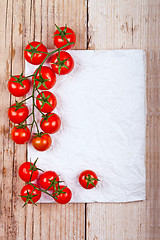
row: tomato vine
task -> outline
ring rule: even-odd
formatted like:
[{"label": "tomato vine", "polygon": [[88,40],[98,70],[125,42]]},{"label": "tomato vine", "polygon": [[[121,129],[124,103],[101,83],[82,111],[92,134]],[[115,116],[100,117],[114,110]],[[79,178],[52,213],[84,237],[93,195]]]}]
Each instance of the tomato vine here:
[{"label": "tomato vine", "polygon": [[[58,200],[59,195],[61,195],[66,194],[65,189],[69,192],[69,195],[67,197],[67,201],[70,201],[72,194],[69,188],[68,187],[63,185],[63,189],[61,185],[59,184],[63,182],[64,181],[59,181],[59,179],[58,175],[54,172],[55,176],[53,180],[51,180],[48,178],[49,183],[50,181],[50,186],[45,189],[40,188],[39,186],[32,182],[37,179],[38,179],[39,171],[43,172],[43,175],[45,172],[41,169],[36,167],[36,164],[38,160],[38,158],[33,162],[35,163],[27,162],[22,164],[19,169],[19,175],[24,182],[25,180],[27,184],[23,187],[21,191],[21,195],[19,195],[25,203],[24,203],[23,207],[27,205],[29,203],[36,205],[35,201],[36,202],[40,199],[41,195],[41,191],[42,192],[46,194],[56,201]],[[53,188],[53,192],[52,194],[48,191],[52,190],[50,189]],[[35,190],[39,191],[35,193],[37,193],[38,194],[34,194]],[[34,197],[38,197],[35,199],[34,201]],[[27,165],[30,164],[29,166]],[[45,182],[46,184],[46,179]],[[34,175],[34,179],[33,177]]]},{"label": "tomato vine", "polygon": [[[34,125],[37,131],[38,132],[34,133],[33,139],[36,136],[41,138],[43,135],[47,135],[49,132],[41,132],[39,129],[35,114],[35,109],[41,113],[42,118],[45,118],[46,115],[43,113],[51,113],[57,105],[57,101],[55,95],[48,91],[39,91],[40,86],[44,86],[41,89],[49,90],[53,86],[55,82],[53,82],[51,87],[49,88],[46,87],[46,83],[47,79],[42,76],[43,68],[48,68],[50,72],[51,70],[53,77],[57,72],[48,67],[43,67],[43,66],[47,59],[53,55],[57,59],[56,63],[51,62],[54,67],[58,67],[58,74],[64,74],[62,69],[66,69],[69,73],[72,69],[68,69],[67,64],[69,60],[68,55],[70,54],[62,51],[62,55],[67,54],[67,58],[60,59],[61,50],[66,49],[70,49],[76,43],[67,39],[68,33],[66,33],[67,29],[66,25],[63,36],[64,44],[58,48],[50,52],[47,52],[47,48],[41,43],[37,42],[32,42],[28,44],[24,50],[24,55],[26,60],[32,64],[39,65],[36,70],[33,74],[24,77],[22,72],[21,75],[12,76],[8,84],[8,88],[12,95],[17,96],[23,96],[29,91],[30,87],[29,88],[30,83],[28,79],[30,77],[32,77],[33,86],[32,90],[32,94],[23,100],[19,102],[16,101],[16,108],[14,103],[10,108],[14,108],[15,112],[21,108],[23,103],[24,104],[30,99],[32,99],[32,110],[30,114],[28,113],[27,117],[25,116],[20,119],[20,116],[19,118],[21,122],[14,121],[15,117],[9,116],[11,115],[8,110],[8,115],[11,121],[19,124],[14,126],[14,131],[17,130],[16,135],[18,131],[17,129],[24,129],[23,134],[19,132],[18,141],[15,139],[15,135],[13,131],[11,132],[12,140],[19,144],[23,144],[27,142],[33,130]],[[40,151],[46,151],[50,146],[51,139],[49,135],[48,140],[48,145],[42,149],[35,146],[37,143],[32,144],[34,148]],[[19,93],[16,93],[14,89],[15,88],[14,84],[19,84]],[[32,115],[32,119],[31,123],[27,123],[26,120],[31,117]],[[56,25],[57,30],[61,32],[60,28]],[[74,64],[72,57],[70,56],[73,63],[72,67],[73,69]],[[14,115],[20,115],[19,111]],[[34,94],[38,93],[37,98]],[[24,81],[26,81],[25,84],[27,85],[23,85]],[[37,56],[37,60],[35,60],[35,56]],[[30,130],[29,130],[27,126],[30,126]],[[28,110],[27,106],[23,105],[24,108],[25,106]],[[55,56],[56,52],[59,54]],[[57,126],[57,131],[59,130]],[[24,134],[26,137],[24,138]],[[36,76],[39,75],[39,77]]]},{"label": "tomato vine", "polygon": [[75,44],[71,42],[71,43],[68,42],[67,44],[48,53],[47,52],[43,52],[35,50],[35,52],[32,51],[32,53],[43,53],[47,54],[46,58],[45,58],[36,70],[34,74],[27,76],[25,76],[25,80],[26,79],[29,77],[33,77],[31,76],[35,77],[32,79],[34,80],[33,84],[33,88],[32,95],[31,95],[27,98],[23,100],[20,102],[18,103],[20,104],[26,101],[31,98],[32,98],[33,102],[32,103],[32,111],[28,116],[21,124],[23,124],[27,118],[28,119],[31,115],[33,115],[33,119],[31,124],[26,124],[23,126],[30,125],[31,125],[31,133],[32,131],[34,123],[36,125],[37,133],[39,133],[39,130],[38,125],[35,118],[35,107],[42,115],[43,117],[44,113],[38,108],[37,107],[35,103],[35,91],[37,91],[39,95],[43,98],[42,94],[38,89],[38,88],[35,83],[36,79],[36,74],[37,76],[38,71],[41,72],[41,68],[47,59],[52,55],[57,52],[58,52],[64,48],[70,46],[68,45],[72,45]]}]

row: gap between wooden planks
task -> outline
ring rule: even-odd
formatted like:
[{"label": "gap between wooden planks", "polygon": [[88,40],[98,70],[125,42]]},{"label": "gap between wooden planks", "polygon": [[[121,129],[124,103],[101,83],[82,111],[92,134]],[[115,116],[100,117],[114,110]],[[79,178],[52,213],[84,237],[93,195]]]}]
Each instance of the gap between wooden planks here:
[{"label": "gap between wooden planks", "polygon": [[[1,172],[0,177],[0,212],[1,216],[0,227],[0,239],[31,240],[29,239],[44,240],[54,239],[79,240],[83,239],[90,240],[158,240],[160,235],[160,215],[157,209],[160,208],[160,191],[159,182],[160,178],[159,169],[159,97],[158,93],[159,89],[159,39],[159,29],[160,25],[159,16],[160,2],[156,0],[144,0],[140,1],[122,0],[58,0],[52,1],[48,0],[18,0],[5,0],[0,2],[1,15],[0,36],[0,49],[1,53],[0,58],[1,72],[0,70],[1,88],[0,100],[1,106],[1,131],[0,144],[1,148],[0,155],[1,162],[0,167]],[[7,89],[7,83],[10,74],[15,74],[19,73],[24,69],[23,54],[23,50],[28,41],[36,40],[40,40],[49,48],[53,48],[53,44],[52,35],[55,29],[54,25],[55,23],[61,26],[67,23],[72,28],[76,31],[77,37],[77,41],[75,49],[123,49],[136,48],[146,50],[147,56],[147,99],[148,109],[146,135],[146,173],[147,177],[146,181],[147,199],[145,202],[140,202],[121,204],[70,204],[66,206],[60,206],[56,204],[40,204],[36,207],[32,206],[28,206],[24,209],[21,208],[22,203],[18,196],[20,190],[23,185],[17,174],[19,165],[26,160],[26,147],[14,145],[10,138],[10,132],[13,125],[8,121],[6,108],[16,100],[10,96]]]}]

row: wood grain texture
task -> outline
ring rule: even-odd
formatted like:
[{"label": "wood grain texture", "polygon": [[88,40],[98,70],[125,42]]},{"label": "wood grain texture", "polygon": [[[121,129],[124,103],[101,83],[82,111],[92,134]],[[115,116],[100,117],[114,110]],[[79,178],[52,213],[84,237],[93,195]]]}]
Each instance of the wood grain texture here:
[{"label": "wood grain texture", "polygon": [[[7,84],[10,74],[20,74],[24,68],[23,50],[27,43],[34,40],[41,41],[49,48],[53,48],[53,41],[52,37],[55,30],[55,23],[63,25],[65,23],[69,25],[78,32],[77,37],[77,44],[78,48],[85,49],[86,45],[86,8],[85,1],[47,1],[43,0],[39,1],[26,0],[22,1],[11,0],[7,0],[0,3],[2,23],[0,27],[1,38],[1,66],[4,70],[0,71],[1,83],[1,89],[0,102],[3,116],[0,120],[1,126],[1,133],[0,142],[2,147],[0,154],[1,161],[0,168],[1,172],[0,177],[0,201],[1,199],[0,210],[1,215],[0,224],[0,239],[11,239],[22,240],[37,239],[35,240],[64,239],[85,239],[85,204],[72,204],[65,206],[59,206],[56,204],[40,204],[36,207],[31,205],[26,208],[21,208],[22,202],[18,195],[24,183],[18,178],[18,168],[22,162],[26,161],[26,146],[15,146],[11,140],[10,134],[12,126],[7,117],[7,107],[14,102],[15,98],[11,97],[7,89]],[[69,8],[71,13],[81,19],[81,25],[79,25],[79,19],[72,17],[69,19],[68,11],[63,10]],[[80,33],[83,33],[81,38]],[[71,25],[69,21],[72,21]]]},{"label": "wood grain texture", "polygon": [[[159,41],[160,41],[160,0],[113,0],[13,0],[4,0],[0,2],[1,17],[0,32],[0,92],[1,117],[0,120],[0,240],[48,240],[52,239],[63,240],[123,240],[160,240],[160,168],[159,163],[160,153],[159,149],[160,139],[160,99],[159,95],[160,85],[159,73],[160,51]],[[21,209],[22,203],[18,196],[20,190],[23,185],[17,174],[19,165],[26,160],[26,146],[15,146],[11,140],[10,134],[12,126],[7,117],[7,109],[9,105],[15,101],[15,97],[11,97],[7,89],[7,83],[10,74],[16,74],[21,73],[24,68],[23,49],[28,42],[34,40],[42,41],[49,48],[53,48],[53,41],[52,36],[55,29],[54,25],[55,23],[61,26],[67,24],[76,31],[77,39],[76,45],[73,49],[128,49],[132,48],[145,49],[147,56],[147,105],[148,112],[147,116],[146,139],[146,182],[147,200],[144,202],[140,202],[120,204],[70,204],[66,206],[62,206],[55,204],[40,204],[36,207],[31,205]]]},{"label": "wood grain texture", "polygon": [[[139,49],[145,49],[147,56],[147,103],[148,107],[146,135],[146,183],[147,199],[145,202],[141,202],[121,204],[87,204],[87,240],[91,239],[98,240],[115,240],[120,239],[135,240],[139,239],[144,240],[156,240],[160,239],[160,218],[158,210],[160,206],[160,199],[159,195],[160,189],[159,180],[160,180],[159,157],[159,112],[158,108],[159,98],[159,85],[160,81],[159,76],[159,58],[160,50],[159,45],[160,35],[159,31],[160,23],[159,19],[160,7],[159,1],[128,1],[124,0],[114,1],[103,1],[89,0],[88,5],[89,14],[88,31],[88,40],[89,38],[88,47],[90,49],[130,49],[134,48]],[[93,221],[94,216],[96,216],[96,221]]]}]

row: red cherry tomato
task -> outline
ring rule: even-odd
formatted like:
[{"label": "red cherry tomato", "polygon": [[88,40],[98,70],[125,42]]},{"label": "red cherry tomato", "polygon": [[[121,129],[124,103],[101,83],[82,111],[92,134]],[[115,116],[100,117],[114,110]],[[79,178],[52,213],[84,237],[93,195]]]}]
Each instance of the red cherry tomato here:
[{"label": "red cherry tomato", "polygon": [[20,104],[20,105],[17,103],[13,104],[8,110],[8,116],[10,120],[14,123],[18,123],[17,124],[22,122],[28,117],[29,111],[27,106],[23,104]]},{"label": "red cherry tomato", "polygon": [[41,42],[33,41],[35,42],[31,42],[25,47],[24,54],[24,58],[30,63],[34,65],[38,65],[42,63],[42,61],[46,58],[47,54],[43,53],[34,53],[35,50],[45,52],[47,53],[47,49]]},{"label": "red cherry tomato", "polygon": [[[34,168],[36,168],[36,166],[34,166],[34,164],[30,162],[26,162],[22,164],[19,168],[19,176],[22,180],[26,182],[33,181],[37,179],[39,174],[38,170],[33,171]],[[32,178],[31,176],[32,174]]]},{"label": "red cherry tomato", "polygon": [[14,75],[16,76],[11,77],[8,82],[8,89],[9,91],[13,96],[20,97],[25,95],[29,92],[30,88],[30,81],[28,79],[24,79],[23,81],[24,76],[18,75]]},{"label": "red cherry tomato", "polygon": [[51,66],[54,72],[58,74],[63,75],[67,74],[71,72],[74,66],[74,61],[70,54],[68,52],[62,51],[58,53],[56,53],[54,54],[51,60]]},{"label": "red cherry tomato", "polygon": [[43,132],[51,134],[55,133],[59,130],[61,125],[61,121],[58,115],[54,113],[50,113],[46,115],[44,115],[46,116],[42,118],[40,124],[40,126],[43,131]]},{"label": "red cherry tomato", "polygon": [[97,184],[99,180],[96,174],[96,173],[91,170],[86,170],[82,172],[79,177],[79,182],[82,187],[86,189],[90,189],[94,188]]},{"label": "red cherry tomato", "polygon": [[57,188],[58,192],[55,192],[55,190],[53,190],[53,196],[57,198],[54,198],[54,199],[57,203],[64,204],[68,203],[71,199],[72,198],[72,194],[71,190],[67,187],[63,185],[61,185]]},{"label": "red cherry tomato", "polygon": [[53,190],[55,186],[56,189],[59,179],[58,175],[53,171],[47,171],[42,174],[40,176],[38,180],[39,183],[42,188],[46,190],[46,189],[51,190]]},{"label": "red cherry tomato", "polygon": [[37,98],[39,99],[36,99],[36,104],[38,108],[39,109],[43,112],[47,113],[52,112],[55,108],[57,104],[57,101],[55,96],[49,91],[45,91],[41,92],[40,94],[38,94]]},{"label": "red cherry tomato", "polygon": [[[35,81],[36,88],[37,87],[39,88],[37,89],[44,90],[50,89],[55,85],[56,81],[56,76],[53,70],[50,68],[46,66],[42,66],[41,69],[40,75],[38,70],[38,73],[36,75],[36,79],[39,79]],[[32,82],[34,82],[34,77],[32,77]]]},{"label": "red cherry tomato", "polygon": [[41,133],[39,136],[38,134],[34,136],[32,140],[32,144],[35,149],[39,151],[46,151],[51,146],[52,140],[49,134],[45,134]]},{"label": "red cherry tomato", "polygon": [[16,126],[12,129],[11,136],[12,139],[15,143],[20,144],[24,144],[29,141],[30,137],[31,134],[29,129],[27,129],[29,128],[25,126],[24,128],[20,128],[17,126]]},{"label": "red cherry tomato", "polygon": [[[63,50],[67,50],[72,48],[75,45],[76,41],[76,36],[73,30],[66,26],[67,27],[62,27],[60,28],[57,26],[56,25],[57,29],[54,34],[54,43],[57,48],[59,48],[67,44],[69,42],[70,43],[74,42],[75,43],[64,48],[63,49]],[[66,39],[67,37],[67,40]],[[68,42],[67,41],[68,40]]]},{"label": "red cherry tomato", "polygon": [[[23,201],[27,204],[27,203],[29,204],[36,203],[41,197],[41,191],[37,189],[34,189],[34,187],[32,185],[28,184],[24,186],[21,190],[21,197]],[[38,188],[39,187],[35,184],[33,184],[34,186]]]}]

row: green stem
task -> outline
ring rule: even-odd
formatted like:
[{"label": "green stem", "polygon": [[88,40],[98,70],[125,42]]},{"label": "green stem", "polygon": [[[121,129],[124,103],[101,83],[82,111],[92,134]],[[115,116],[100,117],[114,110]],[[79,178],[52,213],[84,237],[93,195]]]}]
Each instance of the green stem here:
[{"label": "green stem", "polygon": [[34,74],[26,76],[25,77],[26,80],[28,78],[34,76]]},{"label": "green stem", "polygon": [[21,124],[25,122],[33,113],[30,113],[26,119],[22,122],[21,123]]},{"label": "green stem", "polygon": [[22,103],[26,101],[32,97],[32,95],[29,96],[29,97],[21,101],[20,103]]},{"label": "green stem", "polygon": [[45,114],[35,105],[36,109],[43,115]]},{"label": "green stem", "polygon": [[47,59],[48,57],[57,52],[70,45],[74,44],[74,42],[69,43],[69,41],[67,44],[59,48],[58,48],[55,50],[49,53],[48,54],[41,64],[40,65],[39,67],[41,67]]},{"label": "green stem", "polygon": [[25,77],[26,79],[30,77],[34,76],[33,81],[33,90],[31,95],[27,98],[21,101],[20,103],[22,103],[26,101],[31,98],[32,98],[32,102],[33,106],[32,109],[32,113],[28,115],[28,116],[22,123],[32,115],[33,115],[33,119],[31,124],[25,124],[27,125],[31,125],[31,133],[33,129],[33,127],[34,123],[35,124],[37,129],[37,133],[39,133],[39,130],[38,125],[35,118],[35,106],[42,115],[43,113],[39,110],[41,109],[38,109],[35,103],[35,96],[34,98],[35,90],[40,94],[41,97],[41,94],[37,87],[36,88],[35,80],[36,82],[36,77],[37,73],[41,71],[41,68],[47,59],[53,54],[57,52],[70,45],[74,44],[74,42],[70,43],[68,42],[67,44],[48,53],[39,51],[37,52],[41,53],[45,53],[47,56],[45,58],[36,70],[34,74],[26,76]]},{"label": "green stem", "polygon": [[49,193],[45,190],[38,188],[35,186],[30,182],[28,183],[36,189],[40,191],[45,193],[53,198],[55,197]]},{"label": "green stem", "polygon": [[41,97],[42,97],[41,93],[40,92],[36,86],[35,85],[36,90]]},{"label": "green stem", "polygon": [[38,135],[39,134],[39,130],[38,125],[36,121],[36,119],[34,122],[36,126],[37,130]]},{"label": "green stem", "polygon": [[43,53],[47,55],[48,55],[48,52],[38,51],[40,50],[36,51],[39,53]]},{"label": "green stem", "polygon": [[[38,125],[35,119],[35,110],[34,112],[35,108],[34,110],[35,104],[35,97],[34,96],[36,84],[35,86],[35,75],[34,77],[33,90],[32,96],[33,102],[32,112],[33,114],[33,120],[32,124],[36,123],[35,124],[37,129],[38,134],[39,132],[39,130]],[[33,128],[33,124],[31,128],[32,130]]]}]

